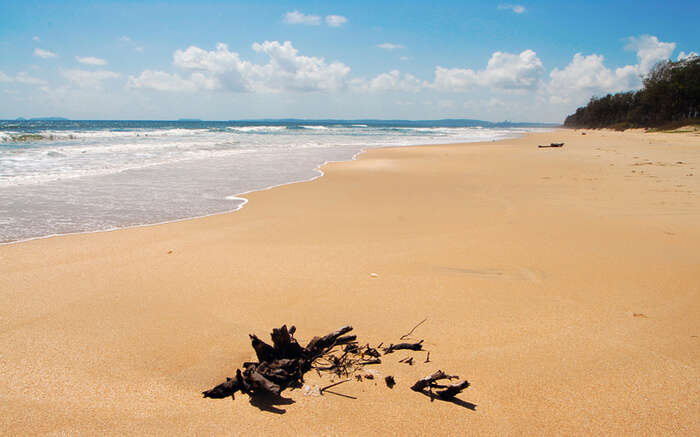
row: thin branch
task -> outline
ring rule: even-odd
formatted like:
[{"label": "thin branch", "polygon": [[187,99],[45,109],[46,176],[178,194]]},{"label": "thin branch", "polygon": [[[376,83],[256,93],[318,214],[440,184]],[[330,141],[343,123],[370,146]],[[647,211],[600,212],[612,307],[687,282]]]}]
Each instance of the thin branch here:
[{"label": "thin branch", "polygon": [[413,327],[409,332],[405,334],[400,337],[400,340],[402,340],[410,336],[415,330],[417,328],[421,325],[426,321],[427,321],[427,318],[424,319]]}]

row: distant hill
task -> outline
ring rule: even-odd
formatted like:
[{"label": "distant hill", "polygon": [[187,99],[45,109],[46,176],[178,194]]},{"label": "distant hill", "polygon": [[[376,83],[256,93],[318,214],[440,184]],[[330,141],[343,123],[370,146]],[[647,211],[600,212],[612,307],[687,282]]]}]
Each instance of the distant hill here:
[{"label": "distant hill", "polygon": [[700,124],[700,57],[695,56],[677,62],[667,61],[658,63],[644,79],[642,90],[607,95],[603,97],[593,97],[585,107],[578,108],[576,112],[566,118],[564,126],[575,128],[611,128],[622,129],[640,127],[680,126],[686,124]]}]

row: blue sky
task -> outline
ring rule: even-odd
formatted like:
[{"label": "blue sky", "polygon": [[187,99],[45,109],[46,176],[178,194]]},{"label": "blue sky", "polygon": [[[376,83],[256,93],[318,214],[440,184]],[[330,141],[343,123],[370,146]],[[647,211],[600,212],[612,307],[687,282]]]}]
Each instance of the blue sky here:
[{"label": "blue sky", "polygon": [[417,119],[458,118],[558,122],[593,95],[639,88],[641,76],[658,60],[679,58],[700,51],[700,2],[694,1],[525,1],[521,2],[425,1],[267,1],[263,2],[33,1],[0,0],[0,118],[59,116],[81,119],[169,119],[185,117],[219,119],[298,117],[303,118],[394,118]]}]

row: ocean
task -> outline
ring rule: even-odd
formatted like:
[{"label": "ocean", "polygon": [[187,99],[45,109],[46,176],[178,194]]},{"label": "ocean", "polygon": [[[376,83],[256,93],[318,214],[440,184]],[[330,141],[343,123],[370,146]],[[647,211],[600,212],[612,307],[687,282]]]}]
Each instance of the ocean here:
[{"label": "ocean", "polygon": [[244,193],[318,177],[321,173],[318,167],[326,162],[351,160],[364,149],[380,147],[498,140],[517,136],[529,131],[545,130],[537,127],[481,127],[470,121],[328,121],[292,120],[212,122],[192,121],[0,121],[0,244],[61,234],[106,230],[165,222],[237,210],[247,202],[238,196]]}]

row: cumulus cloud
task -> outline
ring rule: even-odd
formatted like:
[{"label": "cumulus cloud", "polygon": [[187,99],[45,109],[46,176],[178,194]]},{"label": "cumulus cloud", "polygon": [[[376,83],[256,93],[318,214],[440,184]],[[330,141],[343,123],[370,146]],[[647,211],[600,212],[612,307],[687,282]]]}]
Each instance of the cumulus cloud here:
[{"label": "cumulus cloud", "polygon": [[369,92],[395,91],[414,92],[420,91],[426,84],[414,76],[407,73],[401,74],[400,70],[393,70],[389,72],[380,74],[370,80],[358,79],[351,80],[352,89],[356,91]]},{"label": "cumulus cloud", "polygon": [[387,50],[391,50],[402,49],[406,47],[400,44],[396,44],[387,42],[384,43],[376,45],[378,46],[376,47],[381,48]]},{"label": "cumulus cloud", "polygon": [[624,91],[638,87],[641,83],[639,75],[639,67],[635,65],[629,65],[612,70],[604,66],[604,56],[594,54],[587,56],[577,53],[569,64],[562,71],[556,68],[551,71],[549,84],[550,100],[553,103],[579,102],[594,95]]},{"label": "cumulus cloud", "polygon": [[487,86],[502,90],[532,90],[538,87],[544,69],[541,61],[533,50],[526,50],[517,55],[503,52],[493,52],[485,70],[477,71],[470,69],[436,67],[433,86],[438,89],[448,91],[465,91],[476,86]]},{"label": "cumulus cloud", "polygon": [[71,82],[81,88],[100,88],[104,80],[120,78],[120,74],[112,71],[104,70],[92,71],[76,69],[62,71],[62,75]]},{"label": "cumulus cloud", "polygon": [[34,55],[43,59],[45,59],[57,57],[57,54],[47,50],[39,49],[41,48],[36,48],[34,51]]},{"label": "cumulus cloud", "polygon": [[592,96],[638,89],[642,84],[641,77],[647,74],[657,62],[669,59],[676,46],[674,42],[662,42],[655,36],[644,35],[628,38],[625,50],[635,50],[639,61],[636,65],[628,65],[614,69],[605,67],[603,55],[593,54],[586,56],[580,53],[575,54],[571,62],[562,70],[555,68],[550,72],[550,81],[547,87],[550,103],[583,103]]},{"label": "cumulus cloud", "polygon": [[107,61],[101,58],[93,57],[82,57],[76,56],[76,60],[81,63],[89,65],[103,66],[107,64]]},{"label": "cumulus cloud", "polygon": [[339,27],[346,23],[348,21],[346,17],[338,15],[329,15],[325,17],[325,20],[328,26],[333,27]]},{"label": "cumulus cloud", "polygon": [[624,47],[628,50],[636,51],[639,62],[639,67],[642,74],[647,74],[657,62],[669,59],[675,49],[676,44],[672,42],[660,42],[656,36],[644,35],[637,37],[632,37],[628,38],[628,44]]},{"label": "cumulus cloud", "polygon": [[525,12],[526,10],[525,6],[514,4],[499,4],[498,7],[499,10],[510,10],[515,13],[517,14],[521,14]]},{"label": "cumulus cloud", "polygon": [[147,70],[137,77],[130,77],[128,86],[136,88],[151,88],[163,91],[193,91],[201,89],[223,89],[229,91],[268,92],[294,91],[303,92],[336,90],[345,87],[345,79],[350,71],[349,67],[339,62],[327,63],[323,58],[298,55],[298,51],[290,42],[266,41],[262,43],[253,43],[252,49],[269,57],[268,64],[256,64],[242,59],[238,53],[230,51],[226,44],[218,43],[215,50],[208,51],[192,45],[185,50],[177,50],[174,54],[174,65],[184,70],[192,72],[188,78],[164,72]]},{"label": "cumulus cloud", "polygon": [[318,25],[320,25],[321,21],[321,17],[316,15],[307,15],[298,11],[294,11],[290,12],[287,12],[284,17],[284,22],[290,24]]},{"label": "cumulus cloud", "polygon": [[680,61],[691,58],[700,56],[698,53],[692,51],[688,53],[681,51],[678,55],[677,60]]}]

